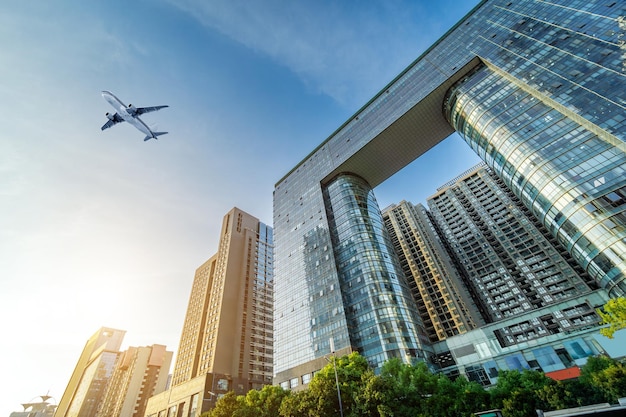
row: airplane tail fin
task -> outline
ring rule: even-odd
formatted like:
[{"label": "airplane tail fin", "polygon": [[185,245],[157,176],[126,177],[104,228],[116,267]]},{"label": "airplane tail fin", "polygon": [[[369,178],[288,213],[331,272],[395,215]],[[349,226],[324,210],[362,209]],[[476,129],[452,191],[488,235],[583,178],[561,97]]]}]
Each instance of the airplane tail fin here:
[{"label": "airplane tail fin", "polygon": [[149,136],[149,135],[144,138],[144,141],[147,141],[151,139],[157,139],[157,136],[164,135],[168,133],[169,132],[152,132],[152,136]]}]

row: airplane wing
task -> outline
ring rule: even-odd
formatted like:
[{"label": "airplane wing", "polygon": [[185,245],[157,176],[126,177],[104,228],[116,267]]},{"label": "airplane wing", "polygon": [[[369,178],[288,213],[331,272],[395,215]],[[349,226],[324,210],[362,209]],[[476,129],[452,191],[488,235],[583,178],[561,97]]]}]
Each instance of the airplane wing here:
[{"label": "airplane wing", "polygon": [[109,119],[101,128],[101,130],[104,130],[113,126],[121,122],[124,122],[124,119],[117,113],[116,113],[111,116],[110,117],[108,113],[107,116]]},{"label": "airplane wing", "polygon": [[160,105],[162,106],[142,107],[136,108],[135,113],[135,115],[140,115],[151,112],[159,110],[163,108],[170,107],[167,105]]}]

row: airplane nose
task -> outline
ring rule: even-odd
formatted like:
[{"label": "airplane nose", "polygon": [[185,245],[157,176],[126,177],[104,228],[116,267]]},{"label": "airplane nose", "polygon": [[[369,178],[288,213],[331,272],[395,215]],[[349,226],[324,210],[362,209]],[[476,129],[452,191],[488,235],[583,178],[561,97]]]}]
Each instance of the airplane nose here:
[{"label": "airplane nose", "polygon": [[104,100],[111,104],[112,106],[116,106],[115,101],[115,96],[111,93],[109,91],[103,90],[101,93],[102,96]]}]

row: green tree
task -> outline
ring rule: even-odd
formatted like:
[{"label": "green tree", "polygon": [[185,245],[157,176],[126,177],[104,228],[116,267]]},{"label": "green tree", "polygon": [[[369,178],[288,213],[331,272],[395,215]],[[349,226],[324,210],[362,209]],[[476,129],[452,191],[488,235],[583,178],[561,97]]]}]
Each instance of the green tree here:
[{"label": "green tree", "polygon": [[252,417],[273,417],[278,416],[281,404],[285,397],[290,396],[290,391],[284,389],[278,386],[267,385],[260,390],[250,390],[241,401],[243,405],[242,409],[247,413],[246,416],[237,414],[237,417],[247,417],[248,415]]},{"label": "green tree", "polygon": [[[355,400],[363,386],[362,375],[370,375],[371,370],[366,359],[356,352],[349,355],[332,359],[336,363],[337,376],[339,383],[343,413],[347,417],[353,415],[356,409],[355,404]],[[313,395],[325,395],[332,400],[328,402],[332,411],[330,415],[335,416],[339,415],[339,401],[335,376],[335,368],[332,362],[316,374],[310,385],[309,389]]]},{"label": "green tree", "polygon": [[601,324],[608,324],[609,326],[601,329],[600,333],[605,336],[612,339],[616,331],[626,328],[626,297],[619,297],[611,299],[604,305],[602,309],[598,309],[597,312],[602,319]]},{"label": "green tree", "polygon": [[382,365],[380,377],[384,380],[382,385],[386,388],[383,397],[385,399],[384,406],[384,410],[391,415],[398,417],[415,416],[426,412],[428,408],[428,399],[435,393],[437,386],[437,377],[430,372],[425,363],[419,363],[413,366],[404,364],[398,359],[391,359]]},{"label": "green tree", "polygon": [[547,385],[536,393],[547,406],[544,411],[564,409],[577,407],[600,403],[607,402],[607,398],[601,391],[601,390],[590,383],[579,378],[562,381],[557,381],[553,384]]},{"label": "green tree", "polygon": [[285,397],[282,402],[280,407],[279,414],[282,417],[312,417],[319,416],[315,413],[317,400],[307,389],[303,391],[295,392],[290,395]]},{"label": "green tree", "polygon": [[[442,375],[438,378],[437,392],[429,399],[435,405],[431,408],[433,415],[451,417],[473,416],[475,412],[490,409],[490,394],[479,384],[475,382],[470,382],[463,377],[458,377],[452,382],[446,377]],[[443,403],[447,406],[442,407]]]},{"label": "green tree", "polygon": [[391,390],[391,381],[375,375],[370,371],[362,377],[362,387],[355,401],[355,405],[357,414],[363,416],[367,416],[390,417],[394,415],[393,411],[389,405],[390,401],[389,391]]},{"label": "green tree", "polygon": [[616,361],[609,357],[600,355],[602,356],[592,356],[588,358],[586,363],[581,369],[581,374],[579,379],[587,382],[592,383],[595,375],[601,372],[616,363]]},{"label": "green tree", "polygon": [[355,400],[363,387],[362,376],[370,374],[369,366],[365,358],[355,352],[349,355],[337,358],[330,358],[328,364],[316,374],[311,381],[307,390],[295,394],[285,400],[280,408],[281,416],[288,417],[303,416],[320,417],[340,415],[340,405],[338,396],[334,365],[336,365],[341,397],[341,404],[344,417],[356,416],[357,409]]},{"label": "green tree", "polygon": [[626,395],[626,368],[623,363],[615,361],[615,363],[598,374],[596,379],[597,385],[607,393],[612,403],[617,402],[618,398],[625,397]]},{"label": "green tree", "polygon": [[509,417],[536,417],[537,413],[536,412],[537,409],[543,409],[542,407],[538,407],[537,402],[537,397],[536,393],[528,389],[518,389],[512,392],[511,392],[508,398],[503,399],[503,405],[501,409],[504,416]]},{"label": "green tree", "polygon": [[602,402],[616,403],[617,399],[626,395],[626,367],[624,363],[604,356],[589,357],[586,364],[581,370],[580,381],[589,385],[596,390],[599,398],[602,398]]},{"label": "green tree", "polygon": [[233,417],[237,411],[241,408],[241,404],[238,400],[237,396],[232,390],[220,398],[217,402],[215,407],[208,413],[209,417]]},{"label": "green tree", "polygon": [[[503,413],[506,417],[536,417],[535,409],[547,410],[551,405],[545,400],[549,397],[540,395],[540,392],[551,386],[555,385],[557,382],[545,376],[542,372],[531,370],[525,370],[521,372],[516,370],[500,371],[497,384],[490,392],[492,407],[502,409]],[[554,386],[550,390],[555,391]]]},{"label": "green tree", "polygon": [[359,398],[360,415],[364,415],[385,417],[389,416],[400,417],[408,416],[451,417],[459,417],[472,416],[477,411],[489,408],[489,394],[478,383],[470,382],[461,377],[453,381],[443,375],[433,374],[423,362],[415,365],[407,365],[396,359],[391,359],[383,365],[379,376],[371,376],[365,379],[362,392]]}]

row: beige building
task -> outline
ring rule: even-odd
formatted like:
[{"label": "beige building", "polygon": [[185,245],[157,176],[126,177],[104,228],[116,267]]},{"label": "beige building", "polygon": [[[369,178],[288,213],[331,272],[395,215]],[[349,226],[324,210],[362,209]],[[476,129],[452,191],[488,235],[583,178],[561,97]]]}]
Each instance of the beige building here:
[{"label": "beige building", "polygon": [[217,399],[230,390],[242,395],[252,389],[258,389],[272,382],[273,342],[273,230],[254,217],[234,207],[224,218],[221,230],[218,252],[196,270],[174,369],[171,389],[149,399],[145,416],[154,417],[193,417],[213,407]]},{"label": "beige building", "polygon": [[81,354],[54,415],[56,417],[95,417],[98,407],[109,379],[113,371],[119,352],[125,331],[103,327],[89,338]]},{"label": "beige building", "polygon": [[474,303],[453,263],[452,259],[447,255],[442,243],[426,210],[421,204],[416,206],[405,201],[383,210],[383,218],[407,280],[427,334],[432,343],[471,330],[485,323]]},{"label": "beige building", "polygon": [[150,397],[165,390],[173,354],[162,345],[153,345],[144,347],[130,347],[119,355],[118,360],[98,408],[97,417],[140,417],[144,415],[147,402]]}]

